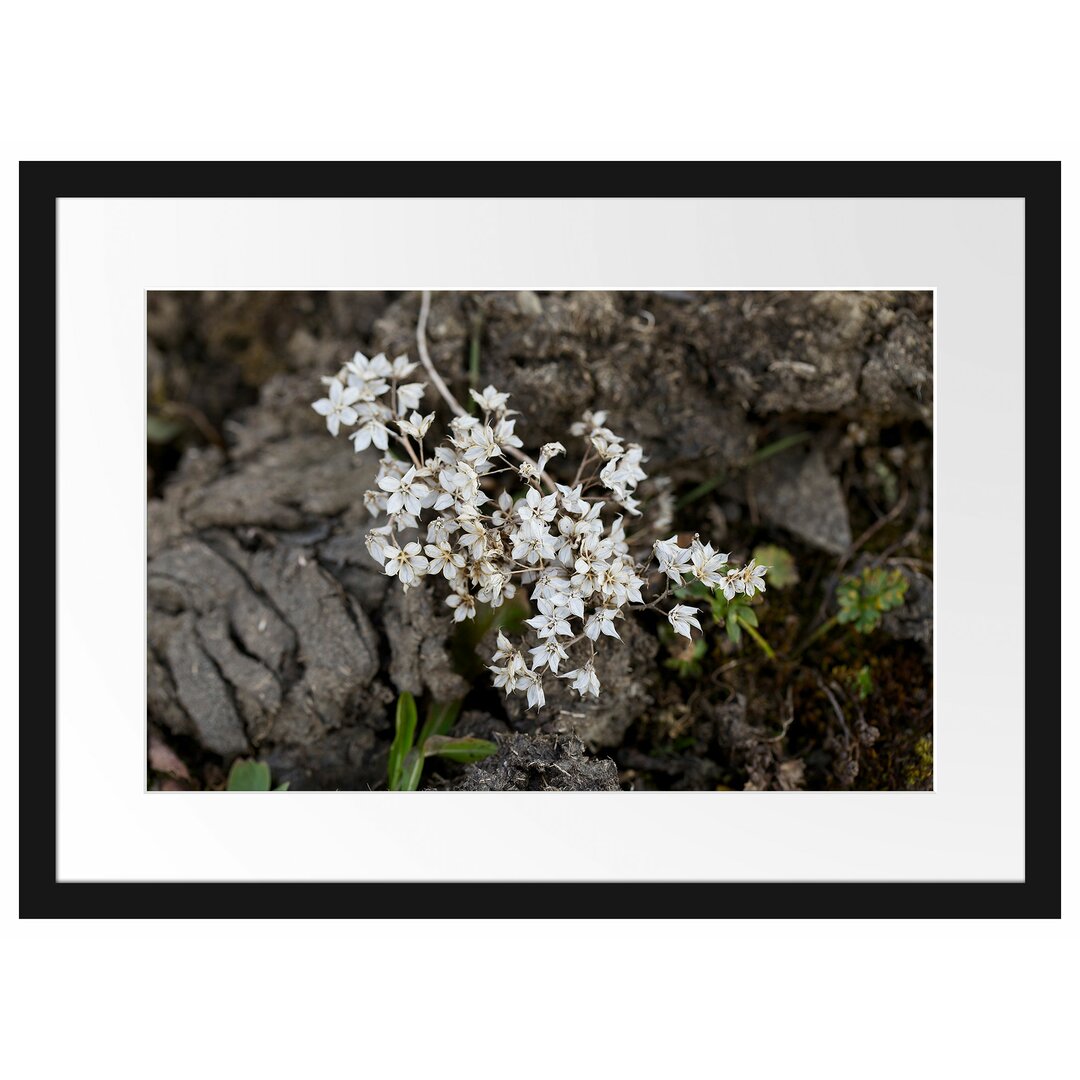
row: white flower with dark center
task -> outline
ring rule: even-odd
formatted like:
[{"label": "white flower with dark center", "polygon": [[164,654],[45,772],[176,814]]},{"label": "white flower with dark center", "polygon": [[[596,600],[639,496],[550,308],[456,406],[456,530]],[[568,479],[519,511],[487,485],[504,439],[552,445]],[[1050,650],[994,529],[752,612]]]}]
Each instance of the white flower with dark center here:
[{"label": "white flower with dark center", "polygon": [[697,618],[697,608],[685,605],[677,605],[668,612],[668,620],[675,633],[691,639],[691,627],[701,630],[700,623]]},{"label": "white flower with dark center", "polygon": [[410,542],[403,547],[392,546],[388,548],[383,571],[390,576],[397,576],[403,586],[407,587],[413,584],[427,571],[427,560],[421,553],[420,543]]},{"label": "white flower with dark center", "polygon": [[398,415],[403,415],[407,412],[418,410],[423,396],[426,383],[409,383],[398,386],[396,393],[396,399]]},{"label": "white flower with dark center", "polygon": [[736,595],[745,592],[745,583],[741,571],[736,569],[731,569],[725,574],[720,586],[726,599],[730,601]]},{"label": "white flower with dark center", "polygon": [[510,395],[506,393],[499,393],[494,386],[489,385],[480,394],[474,389],[470,389],[470,395],[481,407],[486,412],[498,412],[503,410]]},{"label": "white flower with dark center", "polygon": [[545,666],[557,675],[560,662],[567,659],[567,652],[556,636],[541,639],[541,644],[528,650],[533,659],[531,667],[534,671],[539,668],[543,670]]},{"label": "white flower with dark center", "polygon": [[536,602],[539,614],[526,621],[526,624],[536,629],[538,638],[543,639],[560,635],[568,637],[574,636],[568,619],[571,613],[567,608],[559,606],[549,600],[541,599]]},{"label": "white flower with dark center", "polygon": [[590,640],[596,641],[601,634],[613,637],[621,641],[621,637],[615,629],[613,623],[617,612],[610,608],[602,608],[594,611],[585,623],[584,632]]},{"label": "white flower with dark center", "polygon": [[546,527],[554,518],[556,511],[556,495],[541,496],[538,490],[530,487],[524,500],[519,500],[516,506],[518,517],[524,527],[537,533],[546,532]]},{"label": "white flower with dark center", "polygon": [[513,534],[514,545],[511,552],[511,557],[515,560],[533,566],[542,561],[549,561],[555,559],[555,550],[553,544],[553,539],[547,531],[531,533],[523,527],[519,532]]},{"label": "white flower with dark center", "polygon": [[560,454],[564,455],[568,452],[561,442],[552,442],[542,446],[537,463],[539,470],[543,471],[549,460]]},{"label": "white flower with dark center", "polygon": [[328,430],[332,436],[337,436],[341,424],[350,425],[355,424],[358,418],[358,413],[352,406],[360,398],[360,392],[356,388],[346,387],[336,378],[329,382],[328,397],[315,401],[312,407],[318,414],[325,417]]},{"label": "white flower with dark center", "polygon": [[454,621],[459,622],[474,618],[476,613],[476,600],[471,594],[454,592],[445,601],[446,605],[454,610]]},{"label": "white flower with dark center", "polygon": [[558,677],[571,680],[572,689],[576,690],[583,699],[587,694],[591,694],[594,698],[599,698],[600,684],[594,669],[593,662],[589,661],[581,668],[569,671]]},{"label": "white flower with dark center", "polygon": [[485,462],[499,454],[499,447],[496,442],[494,433],[490,427],[483,425],[470,430],[468,434],[469,442],[463,453],[464,460],[475,465]]},{"label": "white flower with dark center", "polygon": [[462,554],[453,550],[447,538],[435,543],[426,545],[424,551],[429,560],[428,574],[435,576],[441,573],[448,580],[454,580],[465,569],[466,561]]},{"label": "white flower with dark center", "polygon": [[417,479],[415,467],[411,467],[400,479],[390,476],[379,477],[378,486],[390,494],[387,503],[388,512],[394,514],[403,508],[410,514],[419,514],[421,510],[421,500],[429,494],[429,488]]},{"label": "white flower with dark center", "polygon": [[709,588],[714,588],[720,585],[724,580],[724,576],[721,571],[728,561],[729,555],[725,553],[716,553],[710,543],[702,544],[695,536],[691,546],[691,574]]}]

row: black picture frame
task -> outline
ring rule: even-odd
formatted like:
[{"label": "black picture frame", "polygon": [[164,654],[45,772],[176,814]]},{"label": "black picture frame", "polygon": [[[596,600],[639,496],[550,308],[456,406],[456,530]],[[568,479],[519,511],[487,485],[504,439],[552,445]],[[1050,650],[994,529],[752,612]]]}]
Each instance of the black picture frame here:
[{"label": "black picture frame", "polygon": [[86,917],[475,917],[913,917],[1060,918],[1061,795],[1060,594],[1030,587],[1025,598],[1026,625],[1040,627],[1038,649],[1025,645],[1025,745],[1030,749],[1025,758],[1025,878],[1023,882],[785,883],[62,883],[56,881],[56,773],[46,765],[56,761],[56,451],[41,438],[41,401],[56,392],[56,199],[63,197],[578,197],[1021,198],[1025,205],[1025,385],[1037,373],[1039,392],[1025,394],[1025,533],[1027,550],[1048,565],[1060,562],[1060,385],[1053,373],[1060,360],[1060,162],[427,163],[257,162],[24,162],[20,164],[21,577],[35,586],[23,590],[20,605],[20,917]]}]

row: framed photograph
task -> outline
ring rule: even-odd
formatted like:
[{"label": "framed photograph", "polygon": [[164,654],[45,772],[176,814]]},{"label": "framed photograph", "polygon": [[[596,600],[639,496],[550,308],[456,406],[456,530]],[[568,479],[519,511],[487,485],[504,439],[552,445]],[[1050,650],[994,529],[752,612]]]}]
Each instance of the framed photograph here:
[{"label": "framed photograph", "polygon": [[[46,916],[857,916],[1058,917],[1060,910],[1060,601],[1030,569],[1060,561],[1058,503],[1030,496],[1059,480],[1060,434],[1039,373],[1060,358],[1060,169],[1041,163],[127,163],[23,163],[21,170],[22,555],[26,579],[44,584],[22,600],[24,701],[20,720],[22,916]],[[41,398],[55,399],[55,445],[41,438]]]}]

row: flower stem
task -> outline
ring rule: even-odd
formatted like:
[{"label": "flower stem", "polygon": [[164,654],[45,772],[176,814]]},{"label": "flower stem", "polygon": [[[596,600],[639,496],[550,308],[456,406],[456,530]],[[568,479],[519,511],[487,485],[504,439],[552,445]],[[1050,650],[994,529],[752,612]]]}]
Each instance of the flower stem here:
[{"label": "flower stem", "polygon": [[776,660],[776,653],[756,629],[744,620],[740,616],[736,616],[740,625],[755,641],[770,660]]},{"label": "flower stem", "polygon": [[[416,336],[418,351],[422,365],[441,396],[453,413],[460,418],[468,415],[466,411],[456,399],[434,367],[426,344],[426,329],[431,303],[431,291],[422,290]],[[554,482],[546,472],[540,470],[533,459],[517,448],[510,446],[505,448],[505,452],[520,461],[529,463],[535,468],[549,492],[555,492]]]},{"label": "flower stem", "polygon": [[838,618],[835,614],[827,620],[816,629],[803,643],[796,652],[796,656],[800,655],[815,641],[838,624]]}]

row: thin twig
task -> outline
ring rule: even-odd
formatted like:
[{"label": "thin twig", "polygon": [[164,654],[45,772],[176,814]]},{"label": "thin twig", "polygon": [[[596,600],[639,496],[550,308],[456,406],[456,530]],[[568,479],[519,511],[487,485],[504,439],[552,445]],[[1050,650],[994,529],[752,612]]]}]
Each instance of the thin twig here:
[{"label": "thin twig", "polygon": [[[430,310],[431,294],[429,290],[423,290],[421,296],[421,302],[417,326],[417,346],[422,365],[438,391],[455,416],[464,417],[468,415],[466,411],[456,399],[434,367],[427,349],[426,338],[426,327]],[[503,452],[522,462],[532,465],[550,493],[555,491],[555,485],[550,476],[539,468],[533,459],[516,447],[508,446],[501,448]]]},{"label": "thin twig", "polygon": [[458,416],[463,416],[467,415],[466,411],[455,398],[435,368],[428,352],[426,341],[426,327],[430,310],[431,294],[429,290],[424,290],[421,295],[421,302],[417,325],[416,335],[418,350],[421,362],[426,372],[438,391],[452,411]]}]

